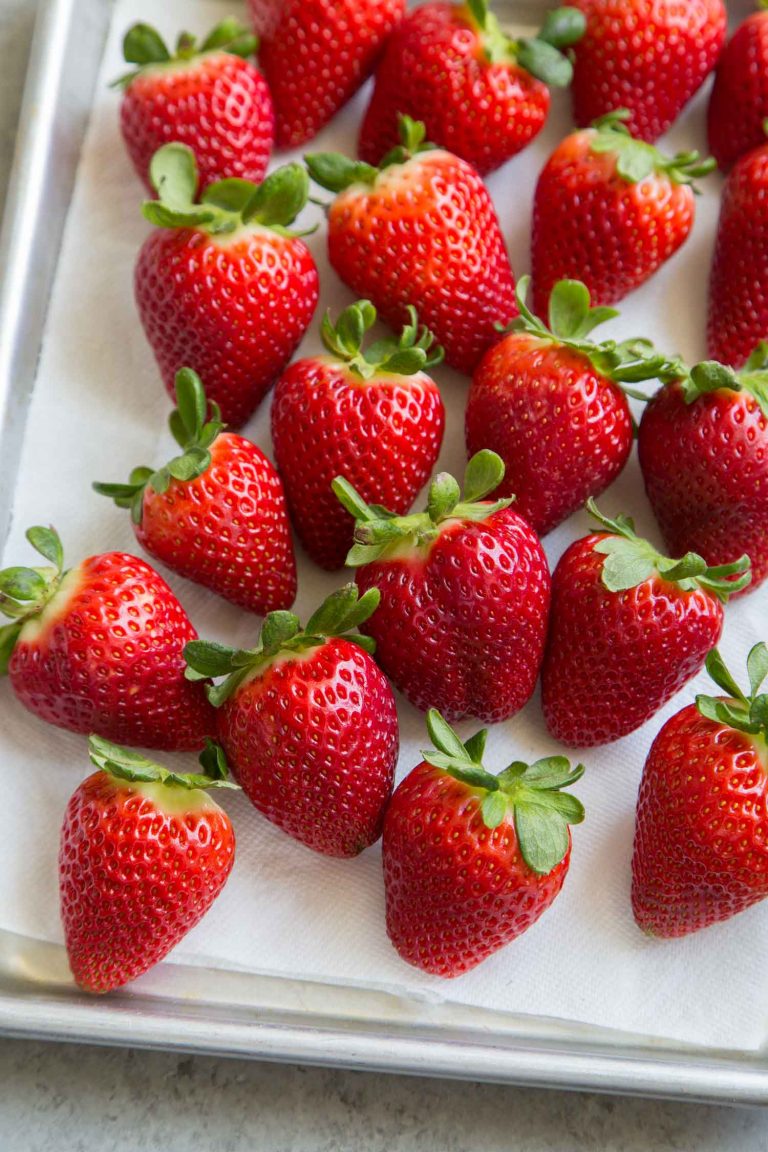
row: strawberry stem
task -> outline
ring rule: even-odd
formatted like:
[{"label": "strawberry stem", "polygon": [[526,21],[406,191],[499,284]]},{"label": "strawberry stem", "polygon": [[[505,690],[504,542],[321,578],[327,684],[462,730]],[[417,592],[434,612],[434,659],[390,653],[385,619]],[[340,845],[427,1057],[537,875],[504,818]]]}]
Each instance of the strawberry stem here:
[{"label": "strawberry stem", "polygon": [[132,750],[114,744],[96,735],[90,735],[88,743],[89,757],[94,765],[114,778],[135,783],[157,783],[170,787],[189,790],[213,788],[237,789],[238,785],[228,780],[228,768],[223,749],[210,739],[206,739],[206,748],[200,756],[200,762],[205,774],[186,774],[176,773]]},{"label": "strawberry stem", "polygon": [[716,161],[712,158],[702,159],[698,151],[690,151],[669,157],[652,145],[632,136],[625,122],[630,116],[628,109],[617,109],[595,120],[592,125],[594,132],[590,147],[595,154],[611,154],[616,156],[616,172],[628,183],[637,183],[655,174],[666,174],[674,183],[691,185],[695,193],[699,190],[692,183],[697,178],[711,173],[716,168]]},{"label": "strawberry stem", "polygon": [[209,52],[225,52],[245,58],[254,54],[258,47],[258,40],[238,21],[231,18],[216,25],[199,46],[196,37],[187,32],[181,32],[177,38],[173,56],[159,33],[150,25],[143,23],[136,23],[127,30],[123,42],[123,54],[126,62],[137,66],[134,70],[122,76],[112,83],[111,87],[126,87],[146,69],[159,64],[185,63]]},{"label": "strawberry stem", "polygon": [[361,379],[367,380],[383,372],[405,376],[413,375],[440,363],[444,357],[444,349],[435,343],[435,338],[426,327],[419,327],[417,313],[413,306],[408,306],[409,323],[404,327],[398,340],[390,337],[376,341],[364,352],[362,346],[365,335],[375,324],[378,315],[371,301],[361,300],[345,309],[334,325],[328,312],[321,325],[321,335],[325,347]]},{"label": "strawberry stem", "polygon": [[716,361],[706,361],[693,366],[688,373],[684,373],[680,381],[686,404],[693,404],[699,397],[725,389],[736,392],[745,391],[751,394],[759,405],[764,415],[768,418],[768,341],[762,340],[755,348],[741,371],[737,371]]}]

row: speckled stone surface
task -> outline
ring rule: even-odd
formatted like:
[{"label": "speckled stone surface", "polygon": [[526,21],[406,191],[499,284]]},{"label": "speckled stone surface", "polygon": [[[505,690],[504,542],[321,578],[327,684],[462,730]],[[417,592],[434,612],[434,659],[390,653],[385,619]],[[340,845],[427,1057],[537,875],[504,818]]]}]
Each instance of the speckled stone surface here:
[{"label": "speckled stone surface", "polygon": [[[114,1051],[0,1039],[0,1151],[5,1152],[182,1152],[466,1152],[758,1152],[768,1152],[768,1112],[628,1100],[262,1064],[121,1050]],[[0,0],[0,205],[5,192],[35,4],[29,0]]]}]

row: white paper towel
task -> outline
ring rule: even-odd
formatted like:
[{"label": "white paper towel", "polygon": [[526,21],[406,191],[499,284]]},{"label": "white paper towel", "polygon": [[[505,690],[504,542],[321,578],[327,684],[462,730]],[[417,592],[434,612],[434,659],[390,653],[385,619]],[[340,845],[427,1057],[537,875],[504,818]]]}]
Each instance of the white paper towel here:
[{"label": "white paper towel", "polygon": [[[711,1046],[755,1050],[765,1041],[768,993],[763,975],[768,945],[768,905],[682,942],[651,942],[634,927],[629,905],[630,863],[635,797],[644,759],[659,725],[708,684],[704,675],[637,734],[584,756],[588,772],[576,790],[586,805],[587,823],[575,829],[571,871],[559,900],[531,931],[475,971],[451,983],[422,975],[400,961],[385,936],[379,847],[350,862],[323,859],[289,839],[254,811],[241,794],[223,797],[236,825],[239,851],[232,879],[208,916],[172,954],[176,963],[227,965],[263,973],[379,988],[506,1011],[547,1016]],[[106,83],[125,70],[118,51],[122,33],[136,19],[156,21],[159,6],[150,0],[121,0],[117,5],[64,240],[23,452],[5,564],[31,561],[23,530],[35,523],[54,523],[62,534],[68,561],[111,548],[138,551],[128,517],[89,489],[93,479],[122,481],[135,464],[161,464],[174,449],[165,427],[169,406],[131,298],[133,261],[149,226],[140,218],[141,187],[131,169],[118,132],[118,96]],[[38,939],[59,941],[56,862],[59,823],[68,795],[89,770],[84,739],[46,726],[21,709],[6,682],[0,686],[0,752],[4,768],[4,834],[0,839],[0,928]],[[722,179],[716,175],[705,180],[694,235],[681,253],[626,305],[622,319],[605,328],[607,335],[651,335],[662,349],[702,359],[707,277]],[[489,180],[518,276],[527,269],[531,202],[537,172],[569,124],[567,95],[559,95],[549,124],[539,141]],[[240,644],[252,644],[259,621],[165,571],[202,635]],[[536,697],[520,716],[493,729],[488,743],[491,768],[559,750],[545,732]],[[767,589],[729,607],[722,651],[739,674],[749,645],[766,632]],[[437,369],[449,416],[440,467],[460,475],[464,465],[463,412],[468,382],[447,370]],[[605,511],[634,513],[641,530],[658,539],[635,458],[601,503]],[[170,39],[183,26],[201,34],[228,10],[212,0],[165,0],[160,31]],[[327,265],[322,212],[310,205],[301,223],[321,222],[309,241],[318,262],[323,287],[319,312],[352,300]],[[322,573],[300,555],[298,612],[304,616],[345,577]],[[311,147],[352,152],[364,102],[363,93]],[[400,776],[416,764],[425,741],[423,717],[399,700],[402,742]],[[704,103],[700,98],[666,141],[670,148],[704,147]],[[582,513],[544,541],[552,565],[567,545],[590,527]],[[245,432],[270,452],[268,400]],[[300,352],[306,355],[319,347],[315,323]]]}]

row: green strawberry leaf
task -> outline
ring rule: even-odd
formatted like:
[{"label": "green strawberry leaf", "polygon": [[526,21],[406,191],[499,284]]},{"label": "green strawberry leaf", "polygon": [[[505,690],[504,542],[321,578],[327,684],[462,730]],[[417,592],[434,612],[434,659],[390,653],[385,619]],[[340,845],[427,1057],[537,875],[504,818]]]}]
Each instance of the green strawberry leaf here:
[{"label": "green strawberry leaf", "polygon": [[531,870],[541,875],[549,874],[564,858],[568,850],[569,842],[568,823],[550,808],[535,802],[517,802],[514,807],[514,822],[521,853],[525,862]]},{"label": "green strawberry leaf", "polygon": [[64,560],[62,544],[57,532],[52,527],[34,526],[26,531],[26,538],[35,550],[52,564],[59,572],[63,570]]},{"label": "green strawberry leaf", "polygon": [[484,823],[488,829],[492,830],[499,826],[503,821],[506,815],[507,809],[507,799],[503,793],[499,790],[487,792],[482,801],[481,806],[481,812]]},{"label": "green strawberry leaf", "polygon": [[748,654],[747,667],[750,684],[751,694],[754,698],[768,675],[768,647],[763,641],[754,646]]},{"label": "green strawberry leaf", "polygon": [[126,33],[123,40],[123,53],[125,61],[143,67],[151,64],[168,62],[171,58],[170,54],[164,42],[156,30],[150,25],[143,23],[136,23]]}]

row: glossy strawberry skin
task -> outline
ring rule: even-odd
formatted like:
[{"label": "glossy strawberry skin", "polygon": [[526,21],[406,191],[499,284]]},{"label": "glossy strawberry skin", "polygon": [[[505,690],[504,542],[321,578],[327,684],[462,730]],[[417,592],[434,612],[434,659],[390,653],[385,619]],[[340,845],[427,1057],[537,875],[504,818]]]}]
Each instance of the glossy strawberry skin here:
[{"label": "glossy strawberry skin", "polygon": [[141,248],[135,272],[135,296],[142,324],[157,359],[167,391],[173,397],[175,373],[184,366],[190,366],[205,382],[207,397],[220,406],[223,420],[234,428],[243,424],[253,413],[291,357],[311,321],[318,299],[318,274],[313,258],[301,239],[282,236],[270,229],[250,224],[231,236],[215,237],[189,229],[155,229]]},{"label": "glossy strawberry skin", "polygon": [[633,135],[652,143],[674,122],[716,64],[725,40],[727,18],[723,0],[689,0],[682,6],[678,0],[572,0],[586,17],[587,31],[581,41],[574,46],[575,62],[572,89],[575,122],[582,127],[617,108],[626,108],[632,113],[628,125]]},{"label": "glossy strawberry skin", "polygon": [[221,433],[211,447],[212,464],[206,472],[187,483],[172,480],[166,493],[159,494],[149,487],[145,489],[141,524],[135,525],[136,538],[148,552],[176,572],[203,585],[246,610],[265,616],[270,611],[290,608],[296,596],[296,569],[283,485],[270,462],[257,446],[236,434]]},{"label": "glossy strawberry skin", "polygon": [[768,115],[768,11],[752,13],[738,28],[724,50],[719,62],[708,108],[708,131],[709,149],[723,170],[727,170],[744,154],[765,142],[763,123]]},{"label": "glossy strawberry skin", "polygon": [[542,672],[542,707],[547,728],[554,738],[572,747],[588,747],[608,743],[629,734],[648,720],[703,667],[707,655],[719,640],[724,622],[721,602],[704,590],[686,591],[655,576],[626,592],[611,592],[601,582],[605,556],[594,551],[594,545],[607,535],[599,532],[577,541],[564,553],[553,574],[550,630]]},{"label": "glossy strawberry skin", "polygon": [[126,88],[120,108],[121,131],[134,167],[150,193],[154,194],[148,175],[151,158],[162,145],[175,141],[188,145],[194,151],[200,176],[199,190],[220,179],[235,177],[260,182],[265,175],[273,142],[274,120],[271,97],[265,79],[251,63],[231,53],[217,52],[202,55],[190,62],[144,69]]},{"label": "glossy strawberry skin", "polygon": [[318,357],[294,362],[277,382],[272,408],[272,435],[276,461],[285,481],[286,493],[293,523],[308,554],[322,567],[332,571],[342,567],[352,543],[354,522],[333,493],[330,485],[336,476],[344,476],[367,502],[380,503],[395,513],[406,514],[432,471],[440,450],[446,417],[438,386],[424,372],[408,376],[385,374],[364,381],[331,357]]},{"label": "glossy strawberry skin", "polygon": [[336,857],[354,857],[380,837],[384,810],[391,792],[399,745],[397,715],[392,689],[372,658],[350,639],[332,638],[296,659],[287,653],[243,685],[219,708],[218,733],[234,775],[254,806],[285,832],[319,853]]},{"label": "glossy strawberry skin", "polygon": [[298,147],[316,135],[357,91],[374,69],[388,36],[405,13],[405,0],[250,0],[250,10],[256,33],[260,38],[259,59],[268,81],[275,105],[277,142],[280,147]]},{"label": "glossy strawberry skin", "polygon": [[361,129],[359,152],[364,161],[377,165],[387,152],[399,143],[398,114],[406,114],[426,124],[427,139],[469,162],[482,174],[490,172],[523,149],[544,127],[550,104],[549,88],[514,63],[488,63],[482,41],[461,4],[429,3],[411,11],[391,37],[376,76],[374,92]]},{"label": "glossy strawberry skin", "polygon": [[505,477],[494,497],[515,496],[515,510],[529,521],[539,536],[543,536],[610,485],[623,469],[631,450],[633,435],[631,417],[626,397],[618,386],[595,371],[587,357],[572,349],[522,332],[508,335],[488,351],[474,375],[466,409],[466,438],[469,457],[484,448],[497,452],[505,463]]},{"label": "glossy strawberry skin", "polygon": [[541,543],[526,521],[510,508],[494,514],[486,522],[448,521],[426,554],[414,553],[401,558],[376,561],[358,569],[356,580],[362,592],[377,585],[381,592],[380,606],[362,628],[377,641],[377,661],[395,685],[417,709],[437,708],[449,722],[471,715],[491,724],[509,718],[521,709],[533,693],[543,654],[550,599],[550,576]]},{"label": "glossy strawberry skin", "polygon": [[546,876],[537,875],[526,865],[519,850],[513,817],[509,814],[494,831],[487,828],[480,813],[480,792],[422,761],[398,786],[388,807],[383,834],[383,857],[388,935],[403,960],[431,974],[448,978],[462,975],[530,928],[560,893],[570,862],[570,844],[564,859]]},{"label": "glossy strawberry skin", "polygon": [[108,553],[88,559],[67,574],[64,584],[41,616],[25,623],[9,664],[10,682],[19,701],[40,719],[71,731],[96,734],[119,744],[178,751],[199,749],[215,730],[215,715],[206,698],[203,683],[192,683],[184,678],[183,646],[198,636],[181,605],[158,573],[142,560],[125,553]]},{"label": "glossy strawberry skin", "polygon": [[171,805],[164,805],[152,788],[116,780],[99,770],[83,782],[70,799],[62,826],[59,861],[61,913],[71,969],[78,985],[91,993],[106,993],[135,979],[161,960],[202,918],[225,884],[234,862],[235,836],[226,813],[199,791],[191,792],[188,808],[179,808],[175,796]]},{"label": "glossy strawberry skin", "polygon": [[645,765],[638,801],[632,872],[632,907],[637,924],[645,931],[659,937],[680,937],[729,918],[768,896],[768,748],[757,739],[702,717],[692,704],[671,718],[656,737]]},{"label": "glossy strawberry skin", "polygon": [[590,148],[598,133],[589,129],[568,136],[555,150],[540,175],[535,193],[532,238],[533,310],[545,317],[552,288],[561,278],[579,279],[588,286],[593,306],[614,304],[649,279],[686,241],[694,224],[694,193],[690,185],[674,183],[666,174],[656,173],[634,184],[618,175],[616,153],[596,153]]},{"label": "glossy strawberry skin", "polygon": [[768,282],[763,272],[768,260],[768,143],[742,157],[730,173],[723,192],[717,236],[710,279],[707,339],[709,357],[734,367],[742,366],[756,345],[768,332]]},{"label": "glossy strawberry skin", "polygon": [[752,394],[725,389],[699,396],[692,404],[686,404],[681,386],[676,383],[663,387],[645,408],[638,435],[638,454],[648,496],[670,554],[680,556],[690,551],[700,554],[712,567],[730,563],[747,553],[752,561],[752,580],[745,591],[751,591],[768,577],[768,420]]}]

